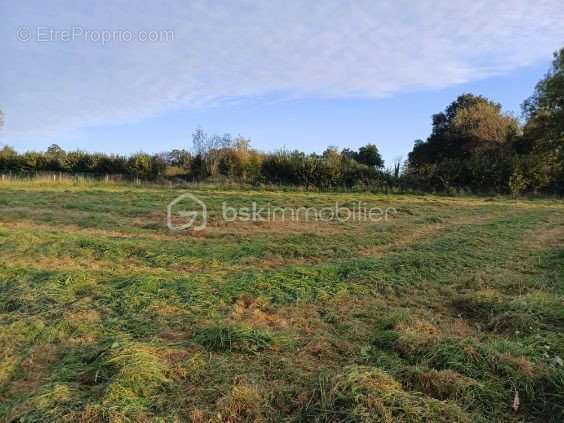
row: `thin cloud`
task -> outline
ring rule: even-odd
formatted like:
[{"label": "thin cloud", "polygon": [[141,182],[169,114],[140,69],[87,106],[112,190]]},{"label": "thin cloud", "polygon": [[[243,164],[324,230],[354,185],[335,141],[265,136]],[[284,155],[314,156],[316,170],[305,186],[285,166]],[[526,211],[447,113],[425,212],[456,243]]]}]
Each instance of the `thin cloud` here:
[{"label": "thin cloud", "polygon": [[[0,6],[3,22],[0,32],[0,52],[3,64],[0,70],[0,102],[7,115],[5,132],[15,135],[25,133],[52,134],[93,125],[134,120],[180,106],[194,107],[231,98],[268,95],[274,93],[281,97],[380,97],[402,92],[442,88],[502,73],[546,59],[564,41],[564,9],[561,0],[455,1],[356,1],[326,0],[322,2],[300,1],[199,1],[170,0],[157,2],[124,0],[109,2],[103,7],[96,1],[57,0],[48,2],[34,0],[23,2],[5,2]],[[23,27],[35,32],[38,27],[64,31],[76,27],[92,31],[128,31],[135,38],[130,42],[116,40],[104,43],[83,39],[54,42],[17,41],[17,30]],[[173,39],[149,42],[135,40],[136,33],[173,31]]]}]

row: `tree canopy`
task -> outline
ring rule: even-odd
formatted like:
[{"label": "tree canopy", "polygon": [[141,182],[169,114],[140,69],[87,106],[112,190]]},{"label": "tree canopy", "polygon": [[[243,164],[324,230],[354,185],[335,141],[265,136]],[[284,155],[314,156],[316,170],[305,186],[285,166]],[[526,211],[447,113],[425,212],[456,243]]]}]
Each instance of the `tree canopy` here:
[{"label": "tree canopy", "polygon": [[432,132],[426,142],[417,141],[409,157],[409,161],[412,166],[420,166],[428,164],[435,164],[447,159],[459,159],[470,158],[476,150],[486,149],[495,145],[503,143],[519,132],[519,125],[517,119],[503,112],[500,104],[491,101],[484,97],[471,94],[462,94],[442,112],[434,114]]}]

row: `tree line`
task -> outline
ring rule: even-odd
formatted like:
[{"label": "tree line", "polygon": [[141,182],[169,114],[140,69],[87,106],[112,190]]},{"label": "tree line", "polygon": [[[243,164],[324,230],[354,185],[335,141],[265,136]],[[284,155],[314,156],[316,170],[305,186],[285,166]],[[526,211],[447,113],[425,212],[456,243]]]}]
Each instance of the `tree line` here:
[{"label": "tree line", "polygon": [[502,112],[501,105],[483,97],[470,94],[461,95],[442,112],[433,116],[433,129],[426,141],[418,140],[409,156],[403,176],[408,186],[425,191],[468,190],[474,192],[527,193],[545,193],[564,194],[564,49],[555,53],[551,69],[537,85],[534,94],[523,103],[523,122],[511,115]]},{"label": "tree line", "polygon": [[339,187],[367,186],[381,183],[387,174],[383,169],[383,161],[375,145],[369,144],[356,151],[348,150],[339,151],[331,146],[321,154],[282,150],[272,153],[263,153],[251,148],[249,140],[241,137],[209,135],[199,128],[194,134],[194,147],[191,151],[185,149],[156,154],[138,153],[128,156],[73,151],[67,152],[57,145],[52,145],[44,152],[27,152],[20,154],[12,148],[7,146],[0,149],[0,173],[21,174],[34,174],[40,172],[62,172],[72,174],[100,176],[111,175],[149,180],[181,179],[187,181],[229,181],[252,184],[269,184],[303,186],[307,188],[329,189]]},{"label": "tree line", "polygon": [[[406,161],[386,168],[376,145],[368,144],[356,150],[329,147],[321,154],[296,151],[261,152],[251,147],[249,139],[228,135],[211,135],[200,129],[194,131],[191,149],[180,149],[158,154],[138,153],[128,156],[65,150],[54,144],[44,152],[19,152],[5,145],[0,151],[0,173],[28,174],[42,171],[100,175],[119,175],[147,180],[169,179],[173,178],[189,181],[211,181],[224,180],[253,184],[272,184],[301,186],[314,189],[354,188],[395,190],[401,191],[500,193],[545,193],[564,194],[564,49],[555,53],[551,69],[537,85],[534,94],[523,103],[523,115],[521,119],[504,112],[501,105],[482,96],[470,94],[461,95],[441,112],[432,117],[432,132],[426,140],[417,140]],[[0,112],[0,126],[4,117]]]}]

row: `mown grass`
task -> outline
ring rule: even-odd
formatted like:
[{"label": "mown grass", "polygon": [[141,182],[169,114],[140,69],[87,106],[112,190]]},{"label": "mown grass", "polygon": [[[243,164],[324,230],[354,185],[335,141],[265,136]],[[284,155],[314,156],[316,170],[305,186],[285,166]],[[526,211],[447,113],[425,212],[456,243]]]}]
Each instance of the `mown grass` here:
[{"label": "mown grass", "polygon": [[[210,208],[210,226],[202,233],[172,233],[165,227],[166,204],[183,191],[159,187],[46,185],[16,183],[0,187],[0,416],[3,421],[160,421],[477,422],[561,422],[564,418],[564,203],[558,201],[288,192],[232,191],[204,188],[195,192]],[[398,212],[390,221],[378,223],[221,223],[221,205],[225,200],[234,207],[257,203],[291,207],[322,207],[361,201],[375,207],[394,207]]]}]

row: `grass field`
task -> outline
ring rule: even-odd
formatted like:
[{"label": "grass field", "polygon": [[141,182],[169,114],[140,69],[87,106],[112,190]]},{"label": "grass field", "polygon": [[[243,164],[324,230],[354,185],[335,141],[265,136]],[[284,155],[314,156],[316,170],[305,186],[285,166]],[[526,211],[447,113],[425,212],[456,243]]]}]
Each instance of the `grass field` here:
[{"label": "grass field", "polygon": [[[174,421],[431,422],[564,422],[564,202],[553,200],[519,200],[484,198],[200,190],[194,192],[210,209],[210,225],[203,233],[170,232],[165,225],[166,205],[183,191],[173,189],[110,185],[89,186],[7,183],[0,185],[0,418],[5,421]],[[382,223],[262,222],[221,223],[218,212],[223,201],[239,206],[253,201],[283,206],[330,206],[337,201],[347,205],[359,200],[377,207],[394,207],[399,213]]]}]

